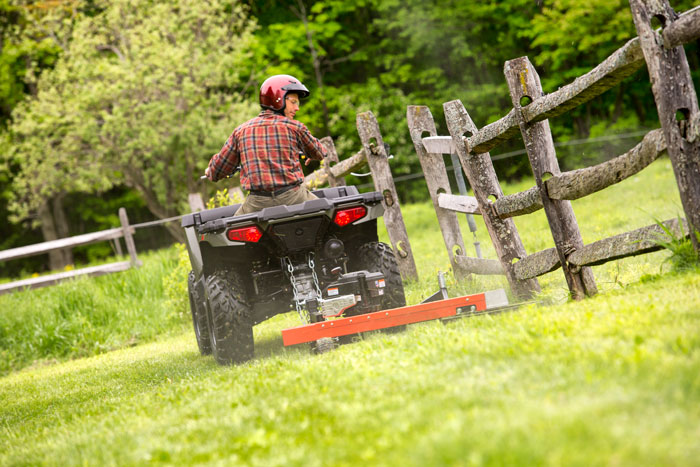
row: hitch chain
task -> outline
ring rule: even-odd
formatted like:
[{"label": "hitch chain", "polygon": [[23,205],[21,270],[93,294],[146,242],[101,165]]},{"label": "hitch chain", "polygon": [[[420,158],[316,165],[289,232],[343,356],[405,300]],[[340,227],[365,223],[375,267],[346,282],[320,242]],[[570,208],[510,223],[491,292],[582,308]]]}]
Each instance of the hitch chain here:
[{"label": "hitch chain", "polygon": [[289,257],[282,257],[283,261],[287,268],[287,272],[288,272],[293,291],[294,299],[296,310],[302,322],[307,324],[310,323],[308,312],[304,310],[302,305],[305,305],[305,300],[300,300],[299,295],[297,284],[294,275],[294,267]]},{"label": "hitch chain", "polygon": [[321,300],[322,296],[322,293],[320,288],[318,278],[315,270],[314,255],[313,251],[308,254],[308,264],[311,270],[314,284],[316,291],[317,296],[317,300]]},{"label": "hitch chain", "polygon": [[[293,290],[295,306],[296,310],[299,315],[302,322],[307,324],[311,322],[308,310],[306,307],[307,300],[301,297],[299,291],[299,286],[296,278],[294,275],[294,265],[289,257],[285,256],[282,259],[286,267]],[[308,267],[310,268],[317,299],[320,302],[322,295],[317,274],[315,270],[314,253],[312,252],[307,255]]]}]

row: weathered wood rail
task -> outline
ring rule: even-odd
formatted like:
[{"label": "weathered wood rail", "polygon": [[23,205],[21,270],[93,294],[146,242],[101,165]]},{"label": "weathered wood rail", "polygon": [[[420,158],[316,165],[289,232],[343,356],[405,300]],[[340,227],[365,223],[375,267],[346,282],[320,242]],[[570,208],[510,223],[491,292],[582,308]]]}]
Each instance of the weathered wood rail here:
[{"label": "weathered wood rail", "polygon": [[[596,285],[590,267],[624,257],[648,253],[659,249],[658,241],[665,230],[656,224],[592,243],[584,246],[570,201],[584,197],[627,179],[645,168],[664,152],[669,153],[688,224],[674,220],[664,221],[665,227],[676,235],[682,236],[700,229],[700,115],[697,98],[682,44],[700,38],[700,6],[678,16],[665,0],[629,0],[639,37],[632,39],[589,72],[551,94],[544,95],[537,72],[526,57],[505,62],[504,72],[510,91],[513,107],[503,118],[480,129],[476,128],[460,101],[451,101],[443,105],[450,136],[442,137],[432,134],[421,138],[424,147],[417,150],[419,156],[456,152],[474,191],[474,197],[452,195],[448,189],[436,194],[435,204],[440,216],[447,210],[482,215],[499,258],[501,268],[516,294],[527,297],[540,288],[535,278],[562,267],[573,299],[596,294]],[[641,68],[646,62],[662,128],[648,133],[638,145],[626,153],[595,166],[560,173],[548,120],[561,115],[610,89]],[[496,178],[488,151],[518,134],[522,136],[537,185],[520,193],[504,196]],[[511,218],[540,210],[545,209],[555,247],[527,255],[514,224],[503,224]],[[653,30],[650,24],[652,18],[660,19],[663,30]],[[471,264],[471,272],[479,273],[478,266],[469,258],[461,264]],[[409,118],[411,133],[424,131]],[[695,235],[690,235],[696,252],[700,254],[700,246]],[[409,106],[409,114],[417,111],[415,106]],[[420,113],[430,112],[422,107]]]},{"label": "weathered wood rail", "polygon": [[[38,288],[52,285],[73,278],[84,276],[92,277],[122,271],[136,267],[141,267],[141,263],[137,256],[133,235],[137,226],[130,226],[125,208],[120,208],[119,215],[121,227],[51,241],[12,249],[0,251],[0,262],[48,253],[49,251],[86,245],[104,241],[115,240],[119,246],[118,239],[124,238],[130,261],[115,262],[102,265],[55,273],[38,277],[0,284],[0,294],[21,290]],[[118,247],[118,255],[122,249]]]}]

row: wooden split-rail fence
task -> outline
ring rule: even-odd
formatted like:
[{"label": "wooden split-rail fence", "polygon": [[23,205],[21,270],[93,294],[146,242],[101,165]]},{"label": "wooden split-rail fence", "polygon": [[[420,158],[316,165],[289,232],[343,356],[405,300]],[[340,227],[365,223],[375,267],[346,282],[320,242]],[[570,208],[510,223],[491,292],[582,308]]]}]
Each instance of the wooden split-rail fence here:
[{"label": "wooden split-rail fence", "polygon": [[48,253],[54,251],[107,241],[112,241],[118,258],[124,256],[120,241],[123,237],[129,259],[128,261],[118,261],[100,265],[68,270],[0,284],[0,295],[21,290],[39,288],[53,285],[71,279],[83,276],[94,277],[140,267],[142,263],[138,258],[134,238],[136,229],[152,227],[179,220],[182,216],[130,225],[125,207],[118,210],[121,227],[64,238],[16,248],[0,251],[0,262],[14,260]]},{"label": "wooden split-rail fence", "polygon": [[[624,257],[652,252],[660,248],[656,241],[665,229],[657,224],[584,245],[570,201],[589,195],[628,178],[646,167],[665,150],[670,156],[687,221],[673,219],[663,222],[666,229],[680,236],[700,229],[700,112],[683,45],[700,37],[700,6],[680,15],[676,14],[665,0],[629,0],[638,35],[589,72],[551,94],[544,95],[537,72],[526,56],[506,62],[504,70],[514,108],[501,119],[478,130],[460,101],[446,102],[443,107],[450,137],[437,136],[432,115],[426,106],[409,106],[407,116],[409,129],[437,212],[440,226],[455,272],[484,274],[505,273],[514,293],[523,298],[539,291],[538,276],[562,268],[572,297],[579,299],[596,293],[596,284],[590,267]],[[621,156],[595,166],[562,173],[559,168],[548,121],[605,92],[642,67],[646,62],[662,129],[650,131],[637,146]],[[520,132],[522,136],[537,185],[528,190],[504,197],[488,152]],[[482,215],[500,261],[479,260],[459,254],[464,248],[456,218],[456,211]],[[556,247],[527,255],[512,217],[544,209]],[[456,152],[474,192],[474,197],[451,195],[442,155]],[[651,19],[660,20],[662,30],[653,30]],[[696,253],[700,251],[696,235],[690,235]]]}]

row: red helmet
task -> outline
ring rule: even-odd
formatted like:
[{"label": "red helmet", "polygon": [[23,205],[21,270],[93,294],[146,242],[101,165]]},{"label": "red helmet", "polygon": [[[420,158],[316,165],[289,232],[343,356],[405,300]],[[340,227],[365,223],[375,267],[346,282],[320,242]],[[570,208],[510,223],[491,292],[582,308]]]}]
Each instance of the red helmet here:
[{"label": "red helmet", "polygon": [[261,86],[259,98],[261,106],[266,109],[277,111],[283,110],[285,106],[285,98],[287,94],[291,92],[299,94],[300,99],[306,98],[310,93],[306,87],[298,80],[292,76],[288,75],[275,75],[266,79]]}]

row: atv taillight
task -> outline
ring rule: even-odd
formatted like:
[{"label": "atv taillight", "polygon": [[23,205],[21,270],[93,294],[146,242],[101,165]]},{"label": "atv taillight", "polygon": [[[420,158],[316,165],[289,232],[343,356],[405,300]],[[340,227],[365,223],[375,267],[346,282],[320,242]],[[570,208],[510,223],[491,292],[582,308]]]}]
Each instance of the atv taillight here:
[{"label": "atv taillight", "polygon": [[247,242],[257,242],[261,239],[262,235],[262,231],[256,226],[248,226],[246,227],[231,229],[227,231],[227,237],[230,241]]},{"label": "atv taillight", "polygon": [[367,209],[363,206],[358,206],[360,207],[355,207],[341,210],[337,212],[334,217],[333,222],[337,225],[341,227],[345,226],[363,217],[367,214]]}]

